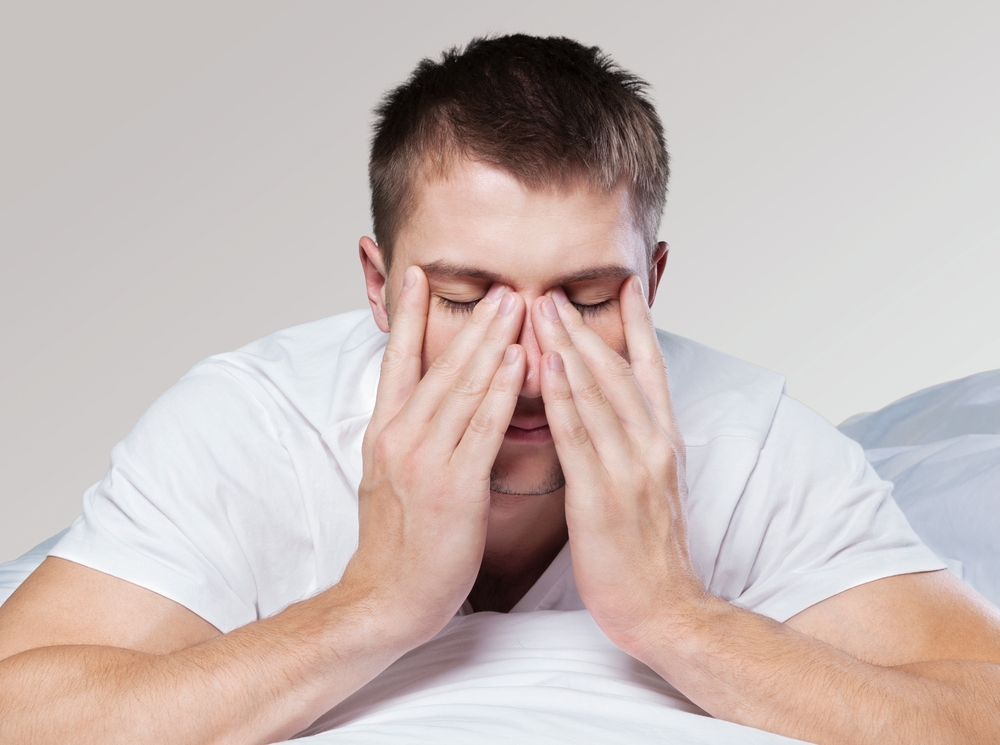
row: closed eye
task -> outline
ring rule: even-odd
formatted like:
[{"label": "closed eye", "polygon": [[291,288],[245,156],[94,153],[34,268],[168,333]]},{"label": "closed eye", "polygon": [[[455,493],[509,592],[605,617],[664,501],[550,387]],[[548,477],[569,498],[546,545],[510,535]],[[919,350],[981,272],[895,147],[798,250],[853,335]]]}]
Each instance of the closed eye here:
[{"label": "closed eye", "polygon": [[476,306],[482,298],[478,298],[474,300],[465,302],[452,300],[441,296],[437,296],[438,304],[453,313],[460,314],[471,314]]},{"label": "closed eye", "polygon": [[[438,304],[451,312],[459,314],[471,314],[474,309],[482,298],[478,298],[471,301],[458,301],[447,298],[441,296],[437,296]],[[593,304],[588,304],[573,302],[574,307],[585,317],[595,315],[609,308],[612,303],[612,299],[608,299],[601,302]]]},{"label": "closed eye", "polygon": [[612,302],[612,298],[607,300],[593,304],[584,304],[576,302],[572,303],[576,309],[580,312],[583,317],[595,315],[609,308]]}]

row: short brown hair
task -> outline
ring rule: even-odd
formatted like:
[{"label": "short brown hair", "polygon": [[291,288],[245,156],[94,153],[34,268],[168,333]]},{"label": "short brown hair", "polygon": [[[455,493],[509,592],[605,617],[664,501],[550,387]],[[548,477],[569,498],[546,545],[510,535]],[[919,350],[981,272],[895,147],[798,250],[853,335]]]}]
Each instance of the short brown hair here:
[{"label": "short brown hair", "polygon": [[669,161],[661,122],[647,95],[648,84],[618,66],[602,51],[563,37],[540,38],[520,34],[472,40],[464,50],[457,47],[443,53],[440,63],[424,58],[406,82],[387,93],[377,107],[369,167],[373,228],[388,271],[394,239],[415,207],[413,183],[424,168],[444,170],[454,156],[464,156],[503,169],[525,184],[540,187],[580,179],[608,193],[622,184],[628,189],[634,217],[651,253],[655,245],[669,177]]}]

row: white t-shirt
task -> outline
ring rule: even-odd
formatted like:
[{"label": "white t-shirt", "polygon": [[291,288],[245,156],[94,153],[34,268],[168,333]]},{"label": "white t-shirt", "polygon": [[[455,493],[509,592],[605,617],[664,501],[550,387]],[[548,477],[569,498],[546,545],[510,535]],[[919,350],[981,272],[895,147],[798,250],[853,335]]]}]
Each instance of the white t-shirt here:
[{"label": "white t-shirt", "polygon": [[[224,632],[276,613],[335,584],[355,550],[358,536],[357,491],[362,472],[361,441],[372,411],[386,335],[377,329],[368,311],[354,311],[272,334],[243,348],[202,361],[156,401],[113,452],[105,478],[85,493],[83,514],[50,553],[153,590],[185,606]],[[916,536],[858,446],[810,410],[784,395],[784,378],[672,334],[658,332],[669,371],[676,416],[687,447],[689,541],[693,565],[713,594],[781,621],[822,600],[857,585],[891,575],[945,568]],[[581,610],[567,546],[513,611]]]}]

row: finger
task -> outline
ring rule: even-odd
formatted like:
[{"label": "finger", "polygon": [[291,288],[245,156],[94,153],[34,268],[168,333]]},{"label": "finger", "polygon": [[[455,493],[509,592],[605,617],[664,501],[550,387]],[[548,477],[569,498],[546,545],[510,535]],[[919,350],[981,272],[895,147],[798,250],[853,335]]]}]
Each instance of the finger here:
[{"label": "finger", "polygon": [[523,382],[526,369],[526,356],[522,347],[513,343],[506,348],[501,364],[492,377],[488,390],[468,424],[451,460],[462,466],[461,471],[476,479],[489,479],[493,465],[514,411]]},{"label": "finger", "polygon": [[661,427],[669,433],[678,434],[670,393],[668,372],[641,282],[638,277],[632,277],[623,284],[620,297],[621,312],[626,341],[633,373]]},{"label": "finger", "polygon": [[[577,407],[573,389],[565,371],[565,361],[559,352],[546,352],[540,362],[541,391],[548,423],[558,458],[568,485],[600,483],[602,466],[591,435],[591,430],[584,422]],[[590,493],[590,489],[584,489],[580,493]]]},{"label": "finger", "polygon": [[674,445],[679,489],[683,500],[686,494],[686,447],[676,421],[669,384],[669,375],[653,322],[650,310],[642,284],[638,277],[633,277],[624,284],[620,296],[620,301],[623,324],[633,371],[640,386],[644,392],[659,423]]},{"label": "finger", "polygon": [[453,449],[462,438],[492,385],[495,375],[502,362],[510,352],[510,345],[515,341],[523,322],[524,302],[520,295],[505,293],[483,339],[462,371],[452,382],[437,408],[428,428],[429,435],[443,446]]},{"label": "finger", "polygon": [[398,413],[420,381],[422,349],[429,303],[429,291],[426,276],[418,266],[407,267],[392,320],[389,337],[381,364],[381,370],[372,420],[378,430]]},{"label": "finger", "polygon": [[628,439],[620,419],[608,398],[605,390],[593,376],[588,366],[572,342],[550,297],[544,296],[536,301],[533,307],[533,327],[543,353],[559,353],[574,399],[574,405],[588,431],[597,451],[605,458],[621,458],[627,455],[626,443]]},{"label": "finger", "polygon": [[[508,294],[504,285],[495,284],[476,306],[470,318],[454,337],[445,349],[431,364],[400,411],[398,417],[412,431],[422,431],[434,416],[452,384],[462,373],[475,352],[485,343],[498,350],[498,359],[509,342],[513,341],[517,330],[509,329],[509,339],[500,341],[494,338],[486,342],[486,337],[492,326],[504,296]],[[514,325],[509,313],[501,319],[504,329]]]},{"label": "finger", "polygon": [[650,405],[633,373],[630,363],[623,355],[627,350],[613,350],[584,320],[580,313],[567,298],[563,290],[558,288],[550,293],[561,320],[573,345],[579,353],[611,402],[612,406],[626,429],[635,437],[640,439],[652,436],[659,427]]}]

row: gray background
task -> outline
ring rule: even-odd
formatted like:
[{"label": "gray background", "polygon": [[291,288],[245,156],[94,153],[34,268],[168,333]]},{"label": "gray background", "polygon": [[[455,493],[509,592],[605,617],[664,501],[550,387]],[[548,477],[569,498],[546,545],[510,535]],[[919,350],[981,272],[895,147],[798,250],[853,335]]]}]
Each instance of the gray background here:
[{"label": "gray background", "polygon": [[673,246],[667,276],[655,309],[657,324],[788,375],[789,392],[835,422],[931,384],[1000,366],[1000,258],[1000,5],[995,3],[845,2],[545,2],[303,3],[203,0],[71,3],[24,0],[0,3],[0,478],[0,560],[10,559],[64,526],[80,511],[80,495],[106,469],[108,453],[152,400],[198,360],[289,325],[364,305],[356,239],[369,229],[365,172],[369,112],[383,90],[404,78],[417,60],[482,33],[519,30],[572,36],[600,46],[650,81],[668,131],[674,173],[662,237]]}]

